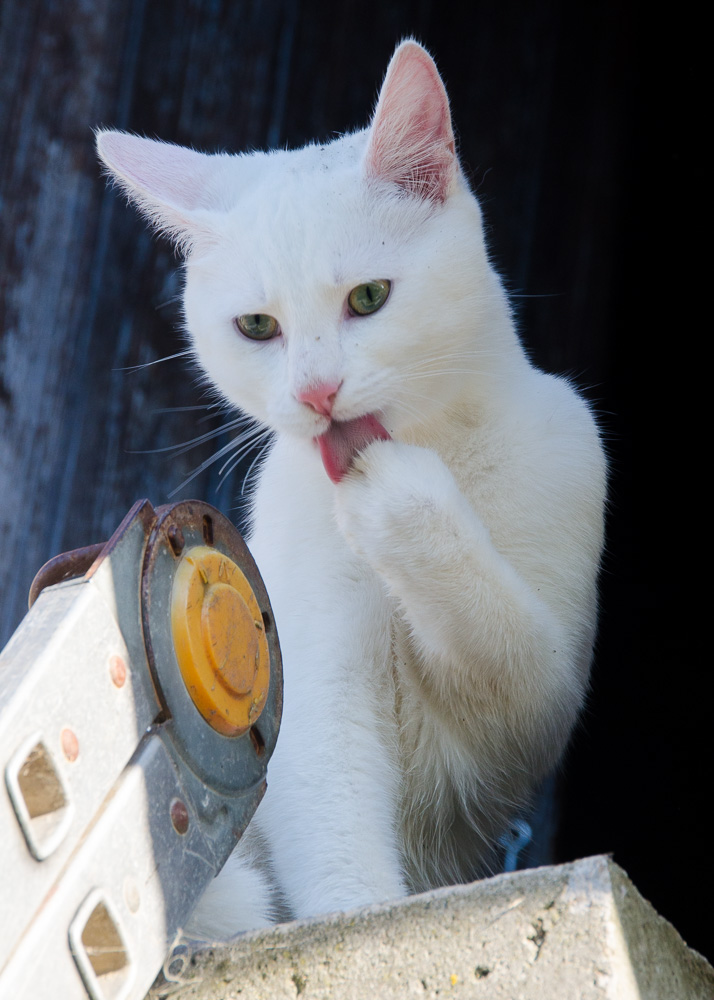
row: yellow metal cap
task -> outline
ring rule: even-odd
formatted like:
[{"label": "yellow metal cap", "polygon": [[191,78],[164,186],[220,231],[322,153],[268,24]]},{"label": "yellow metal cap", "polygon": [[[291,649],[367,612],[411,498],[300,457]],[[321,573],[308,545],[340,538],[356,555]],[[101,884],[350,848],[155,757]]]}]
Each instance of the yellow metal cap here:
[{"label": "yellow metal cap", "polygon": [[188,691],[199,712],[212,728],[226,736],[240,736],[256,721],[264,707],[268,692],[270,677],[269,651],[261,612],[250,584],[240,569],[229,557],[208,546],[194,546],[185,552],[175,574],[172,592],[171,616],[173,640],[179,666]]}]

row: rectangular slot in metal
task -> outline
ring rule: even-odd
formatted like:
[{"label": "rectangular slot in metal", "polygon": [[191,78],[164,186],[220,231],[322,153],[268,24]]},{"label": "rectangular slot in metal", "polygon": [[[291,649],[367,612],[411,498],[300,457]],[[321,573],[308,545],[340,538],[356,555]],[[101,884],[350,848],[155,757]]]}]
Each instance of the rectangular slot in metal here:
[{"label": "rectangular slot in metal", "polygon": [[62,841],[71,822],[73,810],[68,791],[41,734],[35,733],[24,741],[15,753],[6,768],[6,784],[18,820],[32,855],[40,861],[50,856]]},{"label": "rectangular slot in metal", "polygon": [[120,1000],[127,995],[133,978],[134,970],[114,909],[99,890],[93,890],[81,906],[69,929],[70,946],[86,988],[92,1000]]}]

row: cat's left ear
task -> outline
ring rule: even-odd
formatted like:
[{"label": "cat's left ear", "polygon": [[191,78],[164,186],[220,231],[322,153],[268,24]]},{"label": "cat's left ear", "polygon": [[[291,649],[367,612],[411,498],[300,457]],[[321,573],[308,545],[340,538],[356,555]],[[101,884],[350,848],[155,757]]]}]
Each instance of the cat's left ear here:
[{"label": "cat's left ear", "polygon": [[184,251],[211,234],[207,223],[205,210],[212,210],[211,191],[217,157],[201,153],[188,148],[117,131],[98,131],[96,137],[97,153],[112,178],[158,230],[169,237]]},{"label": "cat's left ear", "polygon": [[410,40],[402,43],[395,52],[388,68],[370,130],[365,166],[367,176],[389,181],[422,198],[442,203],[448,196],[459,172],[448,97],[433,59],[419,44]]}]

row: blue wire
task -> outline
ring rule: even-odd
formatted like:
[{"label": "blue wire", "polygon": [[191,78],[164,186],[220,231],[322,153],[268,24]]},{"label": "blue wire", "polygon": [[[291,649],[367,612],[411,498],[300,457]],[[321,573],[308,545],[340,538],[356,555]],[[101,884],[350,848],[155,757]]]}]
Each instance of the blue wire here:
[{"label": "blue wire", "polygon": [[517,819],[511,823],[511,828],[501,836],[499,842],[506,850],[503,868],[504,872],[516,871],[518,856],[523,849],[532,840],[532,828],[525,820]]}]

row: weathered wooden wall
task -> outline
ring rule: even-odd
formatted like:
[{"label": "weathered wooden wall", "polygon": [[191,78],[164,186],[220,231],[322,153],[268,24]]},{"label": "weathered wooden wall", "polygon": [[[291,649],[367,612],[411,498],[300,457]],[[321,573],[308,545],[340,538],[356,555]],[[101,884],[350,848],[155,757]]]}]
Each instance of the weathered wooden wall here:
[{"label": "weathered wooden wall", "polygon": [[[452,98],[461,151],[486,212],[493,252],[515,295],[525,340],[539,364],[574,375],[600,408],[614,459],[611,541],[604,580],[603,625],[591,705],[566,775],[561,828],[553,859],[612,850],[643,892],[703,951],[708,947],[701,918],[677,886],[678,856],[698,829],[683,772],[659,734],[689,707],[676,691],[653,683],[651,623],[668,604],[669,593],[654,589],[637,561],[645,545],[636,531],[631,473],[634,349],[640,347],[643,288],[637,271],[641,177],[639,22],[634,5],[606,0],[592,7],[551,0],[528,2],[429,0],[244,0],[4,0],[0,8],[0,531],[5,572],[0,575],[0,644],[5,642],[23,614],[30,579],[45,559],[62,550],[106,538],[135,499],[198,496],[235,515],[240,469],[219,489],[215,466],[179,487],[225,439],[206,442],[186,452],[168,450],[218,425],[215,417],[193,408],[207,403],[182,359],[149,364],[181,350],[177,265],[170,248],[149,236],[140,220],[101,180],[93,152],[92,126],[110,125],[215,151],[300,143],[365,123],[394,43],[412,33],[435,54]],[[661,655],[674,644],[673,633],[659,633]],[[671,167],[671,150],[661,150],[659,172]],[[659,800],[663,774],[669,797],[665,808]]]},{"label": "weathered wooden wall", "polygon": [[[400,36],[411,32],[432,47],[451,90],[462,152],[489,216],[494,252],[516,295],[547,296],[518,299],[524,332],[536,358],[552,369],[576,373],[587,385],[604,383],[614,331],[611,300],[617,279],[613,265],[623,165],[627,165],[626,110],[605,98],[622,75],[625,37],[602,12],[589,23],[575,21],[555,3],[510,6],[485,2],[482,17],[464,22],[457,5],[341,2],[329,18],[318,1],[142,3],[20,0],[4,3],[0,41],[2,61],[2,434],[3,532],[7,534],[14,574],[3,580],[0,639],[6,638],[22,614],[25,588],[38,564],[56,551],[105,537],[139,494],[161,503],[210,452],[211,444],[177,456],[157,450],[189,440],[214,425],[195,411],[167,413],[166,409],[205,403],[181,359],[134,371],[130,369],[180,351],[177,265],[170,248],[152,239],[141,222],[102,182],[93,152],[92,127],[103,123],[208,149],[294,144],[365,123],[391,51]],[[215,470],[194,480],[189,491],[216,499]],[[217,501],[230,508],[236,484],[225,483]]]}]

